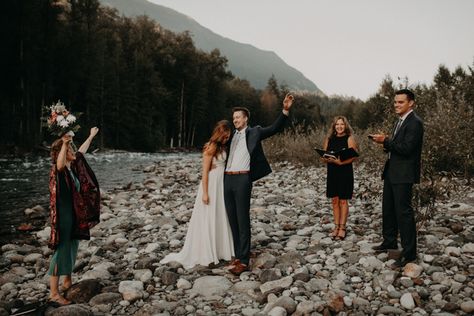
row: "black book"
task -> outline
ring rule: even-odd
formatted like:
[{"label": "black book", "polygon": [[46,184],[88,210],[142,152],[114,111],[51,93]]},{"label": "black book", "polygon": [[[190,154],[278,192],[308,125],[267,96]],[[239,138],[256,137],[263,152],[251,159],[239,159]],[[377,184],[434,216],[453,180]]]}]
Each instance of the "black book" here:
[{"label": "black book", "polygon": [[322,157],[325,158],[334,159],[338,159],[338,158],[342,161],[355,157],[358,157],[359,155],[355,150],[354,148],[345,148],[341,150],[337,151],[326,151],[322,149],[314,148],[317,153]]}]

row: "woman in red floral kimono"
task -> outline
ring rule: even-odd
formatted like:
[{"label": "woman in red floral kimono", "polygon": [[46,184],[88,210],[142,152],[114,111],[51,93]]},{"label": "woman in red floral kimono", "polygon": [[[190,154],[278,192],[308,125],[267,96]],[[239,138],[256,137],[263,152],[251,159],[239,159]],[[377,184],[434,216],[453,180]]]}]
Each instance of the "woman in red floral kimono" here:
[{"label": "woman in red floral kimono", "polygon": [[63,305],[71,303],[59,294],[59,276],[64,276],[63,285],[64,291],[72,285],[71,275],[75,262],[80,239],[90,239],[89,229],[99,222],[100,208],[100,195],[99,186],[96,178],[86,161],[83,154],[86,153],[93,139],[98,132],[98,128],[94,127],[90,130],[90,135],[75,153],[71,145],[72,137],[67,134],[53,143],[51,147],[51,155],[53,164],[51,169],[49,186],[50,192],[50,203],[51,237],[49,243],[49,247],[55,250],[51,260],[49,272],[50,278],[50,300]]}]

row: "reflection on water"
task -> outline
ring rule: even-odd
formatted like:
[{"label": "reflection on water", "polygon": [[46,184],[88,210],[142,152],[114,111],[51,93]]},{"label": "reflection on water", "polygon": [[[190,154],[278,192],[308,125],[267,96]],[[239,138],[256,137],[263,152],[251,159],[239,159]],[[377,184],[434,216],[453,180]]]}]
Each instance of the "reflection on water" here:
[{"label": "reflection on water", "polygon": [[[16,227],[21,223],[29,221],[24,214],[24,209],[38,204],[48,209],[49,198],[48,179],[51,162],[48,157],[30,157],[18,158],[0,157],[0,214],[1,218],[0,225],[0,245],[16,236]],[[144,167],[160,160],[175,159],[184,155],[196,155],[194,154],[172,153],[159,153],[155,154],[120,152],[103,152],[105,153],[87,154],[86,158],[97,176],[101,189],[106,190],[122,186],[130,182],[141,182],[147,175],[142,171]]]}]

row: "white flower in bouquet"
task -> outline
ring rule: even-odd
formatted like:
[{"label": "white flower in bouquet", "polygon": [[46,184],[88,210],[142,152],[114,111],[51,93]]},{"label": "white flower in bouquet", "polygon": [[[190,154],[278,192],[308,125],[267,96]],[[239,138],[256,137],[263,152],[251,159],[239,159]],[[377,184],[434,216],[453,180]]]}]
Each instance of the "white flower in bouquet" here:
[{"label": "white flower in bouquet", "polygon": [[[77,115],[73,115],[69,112],[64,103],[58,100],[57,102],[48,107],[45,107],[45,111],[50,113],[48,117],[42,117],[42,119],[47,125],[49,130],[53,135],[60,136],[64,135],[66,133],[73,133],[79,130],[80,126],[77,122]],[[77,114],[80,115],[80,113]]]},{"label": "white flower in bouquet", "polygon": [[64,104],[64,103],[59,100],[58,101],[56,104],[51,105],[50,110],[51,108],[51,112],[54,112],[58,114],[62,113],[67,110]]},{"label": "white flower in bouquet", "polygon": [[62,121],[58,121],[58,125],[63,128],[64,128],[69,126],[69,122],[67,120],[63,119]]},{"label": "white flower in bouquet", "polygon": [[70,123],[74,123],[76,121],[76,117],[74,115],[70,114],[66,117],[67,122]]}]

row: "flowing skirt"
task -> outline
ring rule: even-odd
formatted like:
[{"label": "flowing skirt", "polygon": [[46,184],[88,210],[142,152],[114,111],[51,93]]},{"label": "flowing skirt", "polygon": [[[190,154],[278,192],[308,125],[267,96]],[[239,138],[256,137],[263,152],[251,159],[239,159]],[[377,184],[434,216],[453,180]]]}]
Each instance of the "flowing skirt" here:
[{"label": "flowing skirt", "polygon": [[57,209],[58,213],[59,227],[59,243],[57,248],[52,256],[49,269],[48,274],[54,276],[67,275],[71,275],[74,267],[77,255],[79,243],[80,240],[72,239],[72,232],[74,223],[73,212],[73,207],[72,200],[65,190],[59,192],[63,195],[61,198]]},{"label": "flowing skirt", "polygon": [[169,254],[159,262],[163,264],[173,261],[181,263],[185,269],[189,269],[197,265],[207,266],[211,263],[218,263],[220,259],[230,260],[234,253],[232,234],[226,212],[224,200],[224,189],[223,187],[224,169],[223,165],[209,171],[208,191],[210,203],[206,206],[202,201],[202,181],[199,185],[198,191],[183,248],[179,253],[173,253]]}]

